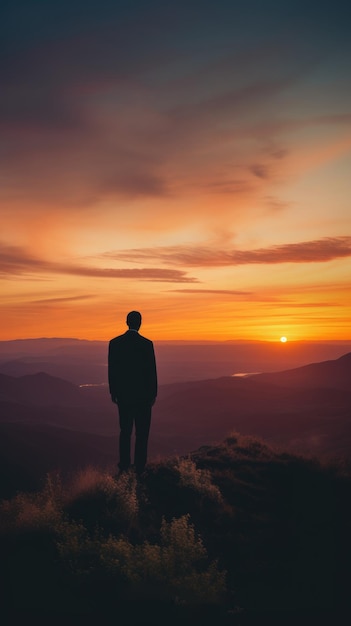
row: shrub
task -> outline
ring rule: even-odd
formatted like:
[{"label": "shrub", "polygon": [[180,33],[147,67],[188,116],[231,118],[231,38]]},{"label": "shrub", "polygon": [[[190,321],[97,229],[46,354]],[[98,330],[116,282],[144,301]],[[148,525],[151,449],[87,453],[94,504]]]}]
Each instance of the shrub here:
[{"label": "shrub", "polygon": [[196,535],[194,527],[189,520],[189,515],[168,522],[163,519],[160,534],[160,543],[152,544],[145,540],[142,544],[133,545],[125,536],[116,537],[112,535],[107,538],[95,536],[91,537],[82,524],[62,523],[61,536],[57,544],[59,555],[73,576],[85,584],[89,575],[115,581],[115,596],[121,593],[121,589],[130,597],[179,604],[217,604],[222,602],[225,594],[225,572],[219,571],[216,562],[209,562],[207,552],[200,537]]},{"label": "shrub", "polygon": [[197,492],[206,498],[216,503],[219,503],[223,501],[221,493],[218,487],[211,482],[211,475],[209,471],[202,469],[197,469],[195,463],[189,458],[182,458],[178,460],[177,469],[179,473],[179,482],[181,486],[189,488]]},{"label": "shrub", "polygon": [[45,485],[42,491],[37,493],[19,493],[10,500],[4,500],[0,505],[1,526],[5,529],[45,529],[52,530],[61,522],[62,516],[62,494],[63,494],[61,482],[58,476],[47,475]]},{"label": "shrub", "polygon": [[216,562],[209,563],[207,553],[201,539],[196,536],[194,527],[189,520],[189,515],[168,522],[163,519],[161,529],[161,544],[151,544],[146,541],[139,545],[133,546],[127,539],[110,537],[101,547],[101,557],[107,568],[122,575],[130,587],[132,592],[140,596],[145,596],[149,599],[153,596],[161,601],[169,601],[180,604],[215,604],[222,601],[225,593],[225,573],[218,570]]},{"label": "shrub", "polygon": [[102,525],[111,531],[126,530],[130,524],[136,521],[139,510],[139,503],[137,493],[137,481],[134,472],[127,472],[121,475],[116,479],[107,473],[89,466],[75,476],[67,492],[66,499],[66,509],[71,517],[77,520],[84,519],[85,524],[93,530],[98,525]]}]

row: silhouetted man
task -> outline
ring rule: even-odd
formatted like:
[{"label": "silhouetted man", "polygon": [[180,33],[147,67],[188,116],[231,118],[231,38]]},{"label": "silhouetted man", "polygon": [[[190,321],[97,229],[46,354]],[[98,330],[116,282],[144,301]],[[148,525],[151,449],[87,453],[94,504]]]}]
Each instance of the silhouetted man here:
[{"label": "silhouetted man", "polygon": [[120,428],[119,449],[120,457],[119,466],[121,473],[129,468],[131,461],[130,451],[132,430],[135,424],[135,446],[134,463],[138,475],[143,472],[147,459],[147,448],[151,419],[151,410],[157,395],[157,374],[153,342],[138,333],[142,321],[141,314],[137,311],[131,311],[127,316],[126,322],[129,330],[111,340],[109,344],[108,363],[108,373],[109,385],[112,401],[118,405]]}]

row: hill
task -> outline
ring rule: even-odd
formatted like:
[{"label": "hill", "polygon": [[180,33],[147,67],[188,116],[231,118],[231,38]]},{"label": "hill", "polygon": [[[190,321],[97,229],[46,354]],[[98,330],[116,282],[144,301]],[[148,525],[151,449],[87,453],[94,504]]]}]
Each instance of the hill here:
[{"label": "hill", "polygon": [[60,471],[63,476],[67,476],[74,471],[94,464],[102,469],[115,467],[117,459],[117,438],[76,431],[35,422],[22,424],[17,422],[13,423],[0,424],[0,499],[12,497],[17,491],[33,491],[39,488],[47,473]]},{"label": "hill", "polygon": [[296,368],[285,371],[266,374],[261,374],[258,379],[262,382],[292,388],[318,388],[335,389],[349,391],[351,379],[351,353],[348,353],[335,360],[330,360],[311,364],[298,368]]},{"label": "hill", "polygon": [[[154,407],[149,450],[151,459],[160,455],[185,454],[204,444],[211,444],[224,438],[234,429],[246,435],[262,437],[269,442],[281,445],[292,451],[330,457],[351,457],[351,406],[350,371],[351,353],[336,360],[318,363],[287,371],[244,377],[229,377],[160,386],[158,399]],[[93,386],[81,387],[42,373],[17,378],[0,375],[0,455],[4,468],[0,494],[11,495],[9,489],[16,490],[28,485],[28,481],[22,482],[21,476],[26,477],[26,465],[31,484],[37,486],[44,472],[59,469],[65,471],[89,462],[115,464],[117,459],[118,416],[116,406],[112,404],[106,387]]]},{"label": "hill", "polygon": [[222,438],[233,428],[244,434],[260,436],[273,442],[285,445],[296,451],[332,455],[350,455],[351,451],[351,352],[336,360],[313,364],[288,371],[242,377],[228,377],[211,380],[183,383],[167,386],[155,408],[156,412],[161,411],[168,419],[163,422],[159,421],[159,429],[179,433],[179,447],[185,440],[191,440],[195,446],[205,441],[210,442]]},{"label": "hill", "polygon": [[3,556],[0,566],[4,598],[3,609],[14,623],[17,619],[74,620],[75,624],[90,617],[105,623],[112,619],[131,626],[142,624],[163,625],[217,624],[228,626],[261,625],[341,623],[349,611],[349,566],[351,554],[350,527],[351,520],[350,475],[339,467],[286,453],[259,440],[234,434],[217,446],[205,446],[188,456],[165,459],[151,464],[140,481],[132,471],[115,478],[99,469],[89,468],[63,483],[52,475],[38,493],[20,494],[1,505],[0,543]]},{"label": "hill", "polygon": [[50,375],[44,372],[40,372],[35,374],[22,376],[17,378],[0,374],[0,402],[16,403],[29,406],[77,406],[88,405],[88,401],[81,391],[79,387],[67,381]]}]

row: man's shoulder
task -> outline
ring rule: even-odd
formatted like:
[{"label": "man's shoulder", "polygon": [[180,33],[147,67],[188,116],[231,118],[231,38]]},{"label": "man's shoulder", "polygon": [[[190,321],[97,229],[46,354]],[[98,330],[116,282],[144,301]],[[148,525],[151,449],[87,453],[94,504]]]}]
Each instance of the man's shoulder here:
[{"label": "man's shoulder", "polygon": [[145,342],[145,344],[153,345],[153,342],[149,339],[143,336],[138,333],[138,337],[139,337],[141,341]]},{"label": "man's shoulder", "polygon": [[125,339],[126,333],[119,335],[111,339],[109,343],[110,345],[114,344],[119,343]]},{"label": "man's shoulder", "polygon": [[135,344],[135,342],[140,343],[146,346],[146,345],[150,347],[153,346],[153,342],[149,339],[143,336],[136,332],[127,331],[123,334],[117,336],[111,339],[109,343],[110,346],[115,346],[121,343]]}]

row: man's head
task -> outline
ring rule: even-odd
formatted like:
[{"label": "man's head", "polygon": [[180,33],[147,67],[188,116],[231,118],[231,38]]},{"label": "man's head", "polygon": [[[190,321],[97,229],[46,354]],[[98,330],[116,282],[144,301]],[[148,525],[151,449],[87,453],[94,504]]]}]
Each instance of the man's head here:
[{"label": "man's head", "polygon": [[127,317],[126,322],[129,328],[135,330],[139,330],[142,321],[142,317],[139,311],[132,311],[128,313]]}]

